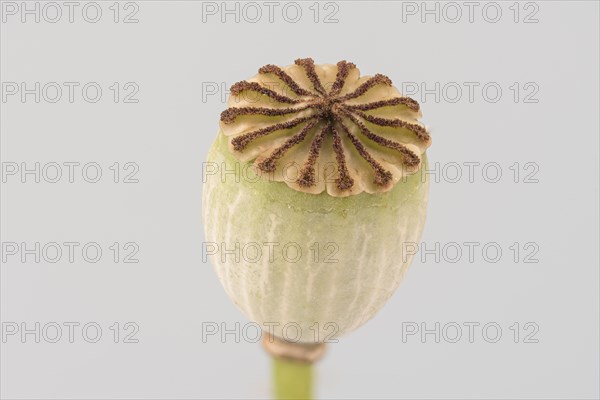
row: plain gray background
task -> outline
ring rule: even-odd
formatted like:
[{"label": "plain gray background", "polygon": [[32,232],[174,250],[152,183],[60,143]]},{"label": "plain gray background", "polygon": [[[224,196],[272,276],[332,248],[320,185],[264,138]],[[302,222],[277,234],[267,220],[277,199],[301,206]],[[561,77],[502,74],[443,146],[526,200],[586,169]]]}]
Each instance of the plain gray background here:
[{"label": "plain gray background", "polygon": [[[3,3],[1,79],[3,86],[1,140],[3,169],[39,164],[49,175],[54,162],[98,163],[104,173],[98,183],[87,183],[77,168],[72,184],[65,175],[57,184],[9,174],[2,185],[2,238],[5,248],[1,274],[3,333],[16,325],[48,327],[37,344],[34,335],[7,335],[1,346],[1,394],[5,398],[262,398],[270,395],[270,363],[258,343],[213,336],[202,342],[203,324],[214,322],[231,329],[247,323],[225,294],[210,266],[203,261],[201,213],[202,163],[217,131],[219,114],[225,107],[221,87],[252,76],[264,63],[287,65],[299,57],[313,57],[317,63],[334,63],[344,58],[357,64],[363,74],[385,73],[400,88],[412,88],[433,134],[430,161],[438,164],[439,182],[432,182],[428,220],[422,242],[437,254],[418,255],[398,292],[371,322],[334,344],[317,368],[317,396],[321,398],[599,398],[598,119],[599,5],[596,1],[478,2],[469,21],[469,8],[462,3],[376,2],[297,3],[303,14],[295,24],[297,6],[279,2],[269,23],[267,5],[257,2],[263,18],[253,23],[257,12],[239,3],[239,23],[231,13],[221,22],[221,3],[141,1],[119,5],[119,22],[115,23],[113,1],[98,3],[103,15],[97,23],[86,22],[81,13],[93,20],[95,8],[79,2],[70,24],[67,7],[58,2],[64,17],[54,24],[55,10],[40,5],[40,23]],[[56,263],[7,254],[7,243],[80,243],[72,264],[66,255]],[[52,84],[36,103],[33,96],[7,95],[12,83],[33,88],[35,82],[63,84],[63,97],[55,103]],[[402,340],[403,329],[414,324],[432,329],[439,323],[442,337],[412,335]],[[104,254],[96,264],[83,260],[80,247],[89,242],[98,243]],[[87,343],[80,330],[85,323],[98,323],[104,335],[97,343]],[[94,81],[104,90],[95,104],[82,98],[81,86]],[[115,102],[110,87],[118,81],[122,96],[137,85],[136,103]],[[137,263],[122,263],[128,241],[138,245]],[[138,165],[137,183],[123,183],[126,162]],[[138,343],[123,343],[126,322],[136,323]],[[484,336],[481,329],[486,324],[502,327],[502,336],[493,344],[494,329]],[[63,336],[52,344],[52,322],[63,326]],[[63,82],[79,83],[70,103]],[[451,344],[454,323],[463,327],[463,337]],[[80,323],[69,343],[65,322]],[[109,247],[116,241],[122,249],[117,264]],[[471,344],[465,323],[479,323]],[[122,173],[117,184],[110,166],[117,161]],[[465,241],[478,243],[470,261]],[[138,23],[122,23],[123,17],[133,12]],[[118,344],[109,328],[120,323]],[[440,14],[421,14],[426,6]],[[467,166],[475,165],[472,180]],[[498,260],[493,249],[503,250]],[[515,322],[520,334],[515,343]]]}]

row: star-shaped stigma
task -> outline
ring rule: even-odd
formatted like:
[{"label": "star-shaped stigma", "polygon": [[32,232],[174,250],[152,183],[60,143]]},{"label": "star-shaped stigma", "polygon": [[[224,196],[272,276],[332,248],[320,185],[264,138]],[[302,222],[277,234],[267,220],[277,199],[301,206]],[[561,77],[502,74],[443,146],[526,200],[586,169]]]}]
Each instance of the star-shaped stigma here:
[{"label": "star-shaped stigma", "polygon": [[[411,98],[399,95],[389,78],[380,74],[360,79],[354,63],[343,61],[331,66],[331,80],[325,85],[322,78],[327,75],[323,66],[318,72],[313,59],[296,59],[295,65],[284,69],[274,65],[267,65],[260,68],[258,78],[253,81],[241,81],[231,87],[231,95],[238,99],[245,93],[253,93],[259,101],[253,102],[270,107],[248,105],[252,101],[246,101],[242,107],[232,106],[221,113],[222,128],[227,128],[237,123],[240,117],[256,117],[240,123],[241,127],[228,134],[233,152],[243,154],[251,145],[262,141],[262,155],[256,159],[255,166],[266,174],[275,171],[280,160],[293,148],[311,138],[295,183],[301,188],[315,187],[318,178],[315,166],[323,150],[323,142],[331,143],[336,168],[335,185],[340,192],[351,191],[356,183],[357,168],[348,168],[349,151],[364,161],[365,168],[370,169],[373,183],[383,191],[388,190],[394,183],[394,174],[383,166],[384,159],[388,166],[394,158],[381,155],[391,151],[400,156],[403,169],[413,172],[419,169],[422,151],[430,144],[430,136],[424,127],[415,121],[420,114],[419,104]],[[265,83],[266,76],[276,78],[281,84],[280,90],[274,90]],[[377,131],[387,128],[400,130],[399,140]],[[273,146],[264,146],[264,140],[273,137]],[[353,82],[347,82],[352,73]]]}]

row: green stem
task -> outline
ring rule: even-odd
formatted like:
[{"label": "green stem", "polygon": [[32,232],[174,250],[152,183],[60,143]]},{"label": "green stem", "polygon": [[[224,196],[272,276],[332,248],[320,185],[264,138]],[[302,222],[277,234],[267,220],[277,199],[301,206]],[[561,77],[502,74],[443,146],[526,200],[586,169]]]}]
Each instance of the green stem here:
[{"label": "green stem", "polygon": [[298,399],[307,400],[312,399],[312,392],[313,370],[312,364],[277,358],[273,358],[274,386],[275,398],[278,400],[300,400]]}]

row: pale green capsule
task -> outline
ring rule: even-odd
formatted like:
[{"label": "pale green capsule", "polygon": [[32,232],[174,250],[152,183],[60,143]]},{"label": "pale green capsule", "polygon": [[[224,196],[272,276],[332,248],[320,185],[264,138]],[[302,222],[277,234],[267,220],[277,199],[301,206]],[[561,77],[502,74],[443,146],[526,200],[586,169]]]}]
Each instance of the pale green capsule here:
[{"label": "pale green capsule", "polygon": [[[206,249],[210,250],[212,264],[226,292],[247,318],[285,340],[307,342],[324,342],[356,329],[375,315],[392,295],[399,285],[411,262],[415,246],[419,242],[425,221],[428,195],[428,175],[420,172],[406,177],[387,192],[370,194],[365,192],[346,197],[332,197],[325,192],[314,194],[297,191],[282,182],[273,182],[256,176],[249,162],[240,162],[230,153],[226,137],[220,132],[208,155],[203,193],[203,215]],[[427,168],[427,158],[423,153],[421,171]]]}]

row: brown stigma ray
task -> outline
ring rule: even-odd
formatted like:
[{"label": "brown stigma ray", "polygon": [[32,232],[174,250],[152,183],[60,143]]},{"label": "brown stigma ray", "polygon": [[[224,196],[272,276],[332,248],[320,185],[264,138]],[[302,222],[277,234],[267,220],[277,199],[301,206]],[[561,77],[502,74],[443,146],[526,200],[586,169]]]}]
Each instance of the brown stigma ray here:
[{"label": "brown stigma ray", "polygon": [[[297,80],[286,69],[270,64],[259,69],[259,74],[271,74],[279,80],[277,84],[283,83],[282,87],[291,97],[267,88],[263,78],[259,77],[252,82],[244,81],[234,84],[231,89],[232,95],[239,96],[244,91],[253,91],[263,95],[258,98],[256,106],[230,107],[221,113],[221,126],[225,134],[232,137],[230,141],[233,153],[241,153],[256,140],[278,132],[276,142],[261,141],[260,154],[255,164],[259,170],[270,173],[275,171],[280,160],[286,157],[302,163],[296,183],[293,187],[297,190],[304,191],[316,186],[319,175],[323,173],[318,161],[324,151],[323,147],[328,134],[332,138],[330,151],[334,152],[337,171],[335,182],[338,191],[331,191],[329,184],[324,187],[334,196],[360,193],[361,191],[378,192],[389,190],[397,180],[394,174],[401,168],[386,169],[382,164],[384,155],[376,150],[389,149],[399,152],[401,157],[393,161],[395,166],[409,166],[402,173],[413,174],[420,165],[420,155],[431,144],[430,135],[424,127],[413,122],[418,116],[409,114],[408,119],[404,120],[407,111],[419,113],[419,105],[415,100],[404,96],[382,99],[390,93],[387,88],[372,89],[379,85],[392,86],[391,79],[380,74],[359,81],[358,74],[350,74],[356,65],[342,60],[335,66],[329,65],[316,67],[312,59],[296,59],[295,64],[302,68],[308,80],[304,78]],[[377,186],[368,188],[355,180],[364,180],[366,175],[351,176],[349,168],[351,157],[358,157],[365,162],[362,167],[373,171],[373,183]],[[416,153],[404,144],[408,140],[402,131],[388,130],[388,134],[399,134],[399,142],[380,135],[382,127],[403,128],[418,140],[409,142],[421,152]],[[366,112],[392,106],[405,106],[398,109],[390,109],[387,113],[388,119]],[[335,70],[335,79],[328,94],[318,75],[332,77]],[[350,79],[354,83],[363,81],[349,93],[340,95]],[[310,144],[302,147],[302,151],[289,154],[291,149],[305,142],[308,137],[312,137]],[[265,124],[270,117],[280,117],[267,126],[253,129],[252,124]],[[239,120],[239,116],[259,116],[264,118]],[[278,103],[275,107],[268,106],[270,101]],[[353,104],[346,104],[354,98]],[[359,190],[353,190],[358,183]],[[297,128],[289,133],[284,131]],[[302,159],[306,151],[307,157]]]},{"label": "brown stigma ray", "polygon": [[281,95],[274,91],[270,89],[266,88],[262,86],[256,82],[252,82],[242,81],[234,84],[230,89],[231,94],[238,96],[244,91],[252,91],[257,92],[270,98],[275,101],[291,104],[296,104],[301,102],[301,99],[293,99],[287,96]]},{"label": "brown stigma ray", "polygon": [[344,151],[343,150],[340,137],[335,128],[336,127],[331,126],[331,132],[333,139],[333,148],[336,155],[336,159],[338,168],[338,177],[336,180],[337,188],[343,190],[351,189],[354,184],[354,180],[350,176],[347,168]]},{"label": "brown stigma ray", "polygon": [[244,150],[247,146],[249,144],[260,137],[267,135],[276,131],[288,129],[292,128],[300,124],[316,117],[317,116],[310,116],[308,117],[299,118],[286,122],[273,125],[254,131],[233,138],[231,142],[233,146],[236,151],[240,151]]},{"label": "brown stigma ray", "polygon": [[320,151],[325,134],[329,131],[331,124],[332,123],[328,122],[327,123],[320,132],[316,135],[311,144],[308,158],[299,174],[299,177],[297,181],[298,185],[305,187],[313,187],[316,183],[316,178],[314,166],[319,156]]},{"label": "brown stigma ray", "polygon": [[397,97],[391,99],[378,101],[364,104],[349,105],[345,105],[346,109],[353,111],[353,110],[368,111],[381,108],[383,107],[399,105],[404,105],[413,111],[418,112],[420,108],[419,104],[413,99],[409,97]]},{"label": "brown stigma ray", "polygon": [[259,69],[259,73],[264,74],[270,73],[275,75],[287,85],[296,95],[301,96],[315,96],[314,94],[300,87],[293,79],[293,78],[279,67],[271,64],[269,64],[264,66]]},{"label": "brown stigma ray", "polygon": [[384,84],[391,87],[392,83],[391,80],[386,76],[381,74],[377,74],[370,78],[362,84],[352,92],[343,96],[338,100],[344,101],[356,98],[361,96],[373,87],[379,84]]},{"label": "brown stigma ray", "polygon": [[424,128],[418,125],[409,123],[403,120],[399,119],[389,119],[373,116],[360,111],[355,111],[355,114],[359,116],[369,122],[373,124],[381,126],[398,127],[404,128],[414,132],[418,139],[423,141],[427,141],[431,138]]},{"label": "brown stigma ray", "polygon": [[305,71],[315,90],[322,96],[326,97],[327,94],[317,74],[315,69],[314,62],[311,58],[307,58],[303,59],[299,59],[295,60],[295,64],[303,67]]},{"label": "brown stigma ray", "polygon": [[265,172],[271,172],[275,170],[276,166],[276,161],[285,155],[286,152],[294,146],[304,141],[307,135],[312,128],[320,122],[317,120],[312,120],[298,133],[294,135],[290,138],[282,145],[274,150],[269,156],[257,165],[259,169]]},{"label": "brown stigma ray", "polygon": [[332,86],[329,96],[337,96],[343,87],[346,79],[351,69],[355,68],[355,65],[353,63],[349,63],[344,60],[337,63],[338,71],[336,78],[336,80]]},{"label": "brown stigma ray", "polygon": [[313,107],[312,105],[308,104],[301,107],[291,108],[293,107],[285,108],[281,108],[251,107],[232,107],[225,110],[221,113],[221,121],[227,124],[233,123],[238,116],[249,115],[279,116],[296,113],[307,109]]}]

